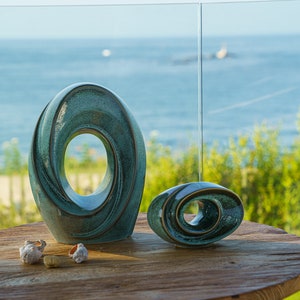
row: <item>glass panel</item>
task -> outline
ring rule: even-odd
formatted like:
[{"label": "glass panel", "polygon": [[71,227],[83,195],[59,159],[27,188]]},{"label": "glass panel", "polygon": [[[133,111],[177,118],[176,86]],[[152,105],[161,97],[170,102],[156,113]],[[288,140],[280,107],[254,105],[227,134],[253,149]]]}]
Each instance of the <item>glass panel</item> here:
[{"label": "glass panel", "polygon": [[300,8],[300,1],[273,1],[262,3],[203,4],[202,30],[203,34],[203,112],[204,142],[207,146],[208,159],[204,160],[204,180],[218,183],[231,189],[242,197],[245,208],[245,219],[271,225],[299,234],[299,171],[299,144],[300,68],[300,30],[298,13]]},{"label": "glass panel", "polygon": [[211,144],[215,141],[227,148],[229,138],[252,133],[255,126],[263,123],[280,130],[280,142],[290,146],[297,133],[296,123],[300,94],[299,86],[300,76],[300,41],[298,15],[300,1],[281,1],[263,3],[203,4],[203,88],[204,110],[204,139],[206,143]]},{"label": "glass panel", "polygon": [[[162,153],[164,161],[158,164],[152,162],[153,180],[146,180],[142,211],[146,211],[151,201],[157,194],[170,187],[180,183],[181,177],[174,163],[173,154],[184,154],[183,150],[197,144],[198,88],[198,4],[180,5],[80,6],[66,6],[0,7],[0,145],[4,146],[0,154],[0,171],[5,175],[0,175],[1,197],[8,206],[12,203],[31,203],[27,200],[33,200],[25,164],[29,153],[32,136],[38,119],[45,106],[56,94],[69,85],[79,82],[94,82],[111,90],[126,102],[139,124],[145,139],[147,150],[157,154]],[[79,194],[96,190],[101,179],[94,177],[103,175],[89,170],[98,170],[89,166],[95,162],[103,169],[103,157],[96,159],[94,153],[98,146],[93,139],[87,139],[84,144],[72,147],[65,162],[68,179],[75,192]],[[8,171],[17,176],[7,177]],[[24,208],[25,220],[19,222],[28,222]],[[172,180],[168,177],[168,173],[172,174]],[[164,172],[165,176],[156,175]],[[87,143],[91,150],[87,150]]]},{"label": "glass panel", "polygon": [[134,114],[147,140],[153,131],[157,132],[159,141],[174,148],[188,146],[192,140],[196,141],[197,119],[197,5],[157,5],[133,6],[63,7],[2,7],[0,11],[0,88],[0,145],[14,137],[18,139],[23,153],[28,153],[32,134],[39,115],[45,106],[61,89],[75,82],[94,82],[109,88],[123,98]]}]

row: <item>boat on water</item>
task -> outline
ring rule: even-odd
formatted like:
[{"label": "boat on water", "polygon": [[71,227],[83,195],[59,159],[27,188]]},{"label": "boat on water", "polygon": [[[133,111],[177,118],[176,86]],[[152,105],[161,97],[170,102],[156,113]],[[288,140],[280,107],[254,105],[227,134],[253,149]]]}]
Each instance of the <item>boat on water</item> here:
[{"label": "boat on water", "polygon": [[227,47],[223,45],[220,50],[215,53],[215,57],[218,59],[223,59],[227,57],[228,55]]},{"label": "boat on water", "polygon": [[111,55],[111,50],[109,49],[103,49],[102,52],[102,56],[105,57],[110,57]]},{"label": "boat on water", "polygon": [[[205,52],[202,56],[203,59],[211,60],[212,59],[220,59],[218,60],[224,59],[232,55],[228,52],[226,45],[222,45],[220,49],[217,52],[205,54]],[[198,55],[190,55],[188,56],[187,56],[175,59],[172,61],[176,64],[188,64],[194,62],[198,60]]]}]

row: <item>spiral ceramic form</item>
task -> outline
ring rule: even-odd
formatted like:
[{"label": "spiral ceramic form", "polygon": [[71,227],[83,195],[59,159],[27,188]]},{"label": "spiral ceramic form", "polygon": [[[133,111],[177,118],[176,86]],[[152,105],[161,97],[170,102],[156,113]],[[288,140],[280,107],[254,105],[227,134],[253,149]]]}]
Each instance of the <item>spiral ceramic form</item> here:
[{"label": "spiral ceramic form", "polygon": [[[34,133],[29,161],[29,170],[31,187],[37,205],[46,224],[57,241],[65,243],[95,243],[119,240],[123,239],[131,235],[136,221],[144,186],[145,170],[145,147],[141,132],[134,118],[123,101],[107,89],[94,84],[87,83],[73,85],[63,90],[46,106],[39,119]],[[104,178],[95,192],[86,196],[79,195],[72,189],[65,175],[64,162],[65,152],[68,144],[76,136],[84,133],[92,134],[99,138],[105,147],[107,156],[107,170]]]},{"label": "spiral ceramic form", "polygon": [[[206,182],[197,182],[180,185],[172,188],[158,195],[152,202],[148,211],[148,222],[153,231],[163,239],[178,246],[185,247],[199,247],[207,245],[217,241],[227,236],[237,229],[242,221],[244,213],[242,203],[239,197],[231,191],[217,184]],[[190,221],[186,219],[186,215],[188,208],[192,204],[198,205],[198,211],[195,217]]]}]

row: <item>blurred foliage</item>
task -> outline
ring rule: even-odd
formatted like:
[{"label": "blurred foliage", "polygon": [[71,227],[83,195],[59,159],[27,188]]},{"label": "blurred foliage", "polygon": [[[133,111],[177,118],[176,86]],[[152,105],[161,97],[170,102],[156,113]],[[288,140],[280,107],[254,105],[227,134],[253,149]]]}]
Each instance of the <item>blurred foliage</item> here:
[{"label": "blurred foliage", "polygon": [[[1,194],[0,201],[0,228],[5,228],[31,222],[40,221],[41,219],[39,212],[33,201],[27,201],[30,199],[25,199],[25,179],[28,175],[27,164],[27,158],[22,155],[19,149],[19,144],[18,139],[14,138],[9,141],[4,143],[2,148],[3,152],[3,162],[0,171],[0,175],[8,178],[8,188],[9,192],[8,199],[4,202]],[[18,178],[18,187],[22,196],[19,201],[15,201],[14,197],[15,193],[15,179]]]},{"label": "blurred foliage", "polygon": [[18,139],[14,138],[13,137],[10,141],[3,143],[2,147],[3,153],[3,164],[0,170],[0,174],[12,175],[13,174],[22,174],[26,173],[27,169],[27,159],[23,156],[22,155],[19,149],[19,144]]},{"label": "blurred foliage", "polygon": [[[234,139],[230,139],[228,147],[222,148],[216,143],[209,147],[204,145],[204,164],[202,169],[201,180],[217,183],[232,190],[240,196],[244,204],[245,212],[245,219],[278,227],[293,233],[300,234],[299,204],[300,200],[300,134],[290,147],[283,147],[279,142],[279,130],[263,125],[254,128],[252,135],[244,135]],[[140,211],[146,212],[153,198],[168,188],[184,183],[198,181],[199,177],[198,149],[196,145],[191,146],[184,152],[173,152],[171,148],[158,143],[155,137],[151,137],[147,144],[147,168],[144,192]],[[67,156],[65,160],[65,167],[66,175],[73,189],[80,194],[88,194],[95,190],[104,176],[107,162],[105,157],[95,155],[95,151],[87,145],[83,145],[80,152],[75,156]],[[22,199],[18,204],[11,196],[9,200],[10,206],[1,205],[0,218],[0,227],[2,228],[30,222],[41,219],[32,199]],[[0,174],[7,176],[28,176],[27,165],[19,150],[18,142],[15,138],[3,145],[3,160],[0,170]],[[82,187],[82,174],[87,180],[90,188]],[[98,182],[94,182],[93,175],[98,175]]]}]

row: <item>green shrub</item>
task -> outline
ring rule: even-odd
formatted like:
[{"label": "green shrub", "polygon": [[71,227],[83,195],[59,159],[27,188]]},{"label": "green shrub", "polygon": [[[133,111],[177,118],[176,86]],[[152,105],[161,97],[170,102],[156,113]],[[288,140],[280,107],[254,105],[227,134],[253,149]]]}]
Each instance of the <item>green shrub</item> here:
[{"label": "green shrub", "polygon": [[[246,135],[230,140],[228,148],[222,148],[216,143],[209,147],[204,144],[203,155],[203,166],[199,166],[199,154],[197,145],[192,145],[185,152],[173,152],[169,147],[161,145],[153,136],[147,143],[147,166],[145,186],[140,211],[146,212],[153,198],[165,190],[176,185],[199,180],[199,169],[203,170],[200,179],[222,185],[230,189],[239,195],[244,203],[245,213],[244,219],[276,226],[291,232],[300,234],[300,221],[298,208],[300,203],[300,137],[298,137],[290,147],[283,147],[279,141],[279,130],[263,125],[254,128],[252,135]],[[94,152],[86,144],[82,149],[82,154],[77,157],[67,157],[65,163],[66,173],[73,174],[77,180],[72,186],[76,192],[83,193],[82,183],[78,176],[84,175],[91,179],[89,191],[95,190],[92,180],[93,173],[104,175],[106,167],[106,159],[102,157],[95,157]],[[16,204],[12,196],[10,200],[10,207],[2,206],[0,218],[0,227],[14,226],[18,223],[27,223],[41,218],[34,208],[29,209],[28,204],[33,199],[22,199],[21,203]],[[27,166],[19,150],[17,141],[13,140],[3,148],[4,163],[0,170],[1,174],[27,176]]]},{"label": "green shrub", "polygon": [[23,157],[19,149],[19,144],[18,139],[14,138],[13,138],[9,141],[4,143],[2,148],[3,150],[3,165],[0,171],[0,173],[9,175],[14,174],[16,174],[25,173],[27,169],[27,159]]}]

